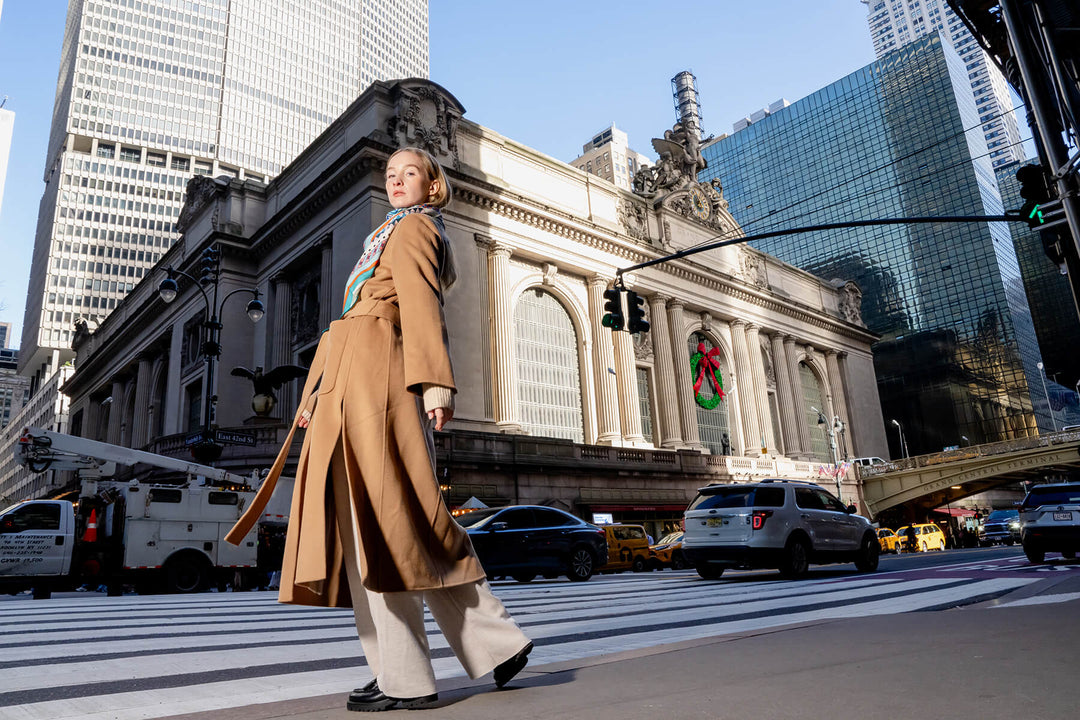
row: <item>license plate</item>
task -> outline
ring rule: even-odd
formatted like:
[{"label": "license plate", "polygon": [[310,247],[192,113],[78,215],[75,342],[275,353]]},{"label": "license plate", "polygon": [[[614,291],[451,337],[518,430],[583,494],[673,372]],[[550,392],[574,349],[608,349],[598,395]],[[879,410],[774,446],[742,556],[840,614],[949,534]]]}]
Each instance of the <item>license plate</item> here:
[{"label": "license plate", "polygon": [[709,527],[715,527],[722,526],[725,522],[725,518],[708,518],[706,524]]},{"label": "license plate", "polygon": [[1054,521],[1072,521],[1072,512],[1054,512],[1053,517]]}]

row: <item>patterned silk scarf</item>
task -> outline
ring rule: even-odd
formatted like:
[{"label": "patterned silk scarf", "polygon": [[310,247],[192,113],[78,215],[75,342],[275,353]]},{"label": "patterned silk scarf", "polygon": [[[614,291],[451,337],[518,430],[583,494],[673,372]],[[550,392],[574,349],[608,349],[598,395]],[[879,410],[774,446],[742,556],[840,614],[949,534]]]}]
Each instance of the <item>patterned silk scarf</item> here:
[{"label": "patterned silk scarf", "polygon": [[344,298],[342,316],[358,301],[363,284],[372,276],[387,242],[396,224],[409,214],[421,212],[433,219],[441,235],[443,231],[443,223],[440,211],[432,205],[422,204],[393,210],[387,214],[386,220],[365,239],[363,252],[348,279]]}]

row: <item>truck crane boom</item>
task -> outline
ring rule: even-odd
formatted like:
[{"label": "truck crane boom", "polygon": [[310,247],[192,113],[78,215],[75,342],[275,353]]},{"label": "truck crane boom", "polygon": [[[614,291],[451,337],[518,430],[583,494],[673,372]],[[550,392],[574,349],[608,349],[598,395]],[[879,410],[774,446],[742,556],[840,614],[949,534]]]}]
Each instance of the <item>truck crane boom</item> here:
[{"label": "truck crane boom", "polygon": [[223,483],[249,487],[258,484],[258,473],[253,471],[251,477],[247,478],[221,469],[203,465],[177,458],[173,458],[33,427],[27,427],[19,437],[16,450],[16,463],[29,467],[33,472],[42,472],[48,469],[77,471],[81,478],[106,478],[114,475],[116,464],[130,466],[141,463],[164,469],[186,473],[190,477],[201,477]]}]

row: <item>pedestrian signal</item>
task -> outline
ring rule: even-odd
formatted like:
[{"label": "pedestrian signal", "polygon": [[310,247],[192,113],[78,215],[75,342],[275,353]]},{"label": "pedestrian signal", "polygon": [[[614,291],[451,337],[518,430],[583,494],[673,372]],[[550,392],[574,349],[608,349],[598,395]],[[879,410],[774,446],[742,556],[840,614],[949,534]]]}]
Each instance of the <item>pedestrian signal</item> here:
[{"label": "pedestrian signal", "polygon": [[650,328],[650,323],[644,319],[644,298],[632,291],[628,291],[627,296],[627,328],[630,333],[647,333]]},{"label": "pedestrian signal", "polygon": [[1041,165],[1037,164],[1030,164],[1019,168],[1016,172],[1016,178],[1020,185],[1019,194],[1025,201],[1020,211],[1020,215],[1030,228],[1039,228],[1046,223],[1044,206],[1052,201],[1055,195],[1050,178]]},{"label": "pedestrian signal", "polygon": [[609,288],[602,293],[605,300],[604,306],[605,314],[602,319],[602,325],[609,328],[614,331],[619,331],[623,330],[625,323],[622,304],[622,290],[618,288]]}]

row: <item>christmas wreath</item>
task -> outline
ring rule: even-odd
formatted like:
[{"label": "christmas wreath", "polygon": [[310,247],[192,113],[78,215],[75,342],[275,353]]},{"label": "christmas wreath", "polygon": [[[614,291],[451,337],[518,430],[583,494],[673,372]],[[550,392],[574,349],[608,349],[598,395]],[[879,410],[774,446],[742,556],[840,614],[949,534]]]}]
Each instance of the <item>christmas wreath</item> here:
[{"label": "christmas wreath", "polygon": [[[719,349],[715,347],[707,352],[704,343],[698,343],[697,351],[690,359],[692,373],[695,377],[694,388],[696,403],[703,408],[710,410],[716,408],[725,395],[719,370]],[[706,378],[713,389],[713,395],[708,398],[703,397],[701,390]]]}]

